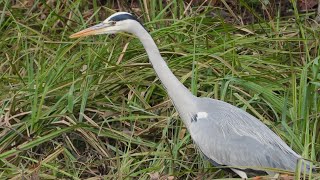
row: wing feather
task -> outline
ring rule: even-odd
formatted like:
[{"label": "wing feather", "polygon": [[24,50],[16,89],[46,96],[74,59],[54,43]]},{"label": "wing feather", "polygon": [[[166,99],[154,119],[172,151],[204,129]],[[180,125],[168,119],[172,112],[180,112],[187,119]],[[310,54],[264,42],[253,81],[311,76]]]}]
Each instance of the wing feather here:
[{"label": "wing feather", "polygon": [[207,98],[201,98],[199,104],[198,112],[205,112],[209,115],[205,118],[201,118],[193,122],[189,126],[189,130],[194,141],[206,156],[217,163],[222,165],[233,166],[260,167],[279,168],[294,171],[297,160],[300,156],[291,149],[285,142],[258,119],[241,109],[224,102]]}]

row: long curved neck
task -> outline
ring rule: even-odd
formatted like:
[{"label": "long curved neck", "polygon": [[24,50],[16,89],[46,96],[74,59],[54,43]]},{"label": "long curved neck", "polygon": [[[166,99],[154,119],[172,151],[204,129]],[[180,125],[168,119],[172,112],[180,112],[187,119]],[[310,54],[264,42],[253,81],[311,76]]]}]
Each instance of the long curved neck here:
[{"label": "long curved neck", "polygon": [[180,114],[181,116],[182,109],[179,108],[186,106],[184,105],[192,104],[195,97],[191,93],[175,76],[171,71],[168,66],[167,64],[161,56],[159,51],[154,41],[149,33],[142,27],[137,29],[134,33],[139,39],[142,43],[146,51],[150,61],[157,75],[167,91],[169,96]]}]

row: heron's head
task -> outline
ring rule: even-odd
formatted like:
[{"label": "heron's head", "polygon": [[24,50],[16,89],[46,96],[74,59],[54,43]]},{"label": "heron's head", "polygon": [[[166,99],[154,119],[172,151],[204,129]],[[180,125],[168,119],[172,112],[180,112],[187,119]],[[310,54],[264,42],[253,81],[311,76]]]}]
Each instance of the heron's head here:
[{"label": "heron's head", "polygon": [[137,27],[143,27],[140,23],[134,16],[129,13],[125,12],[117,12],[112,15],[105,20],[101,23],[78,32],[71,35],[70,38],[74,38],[83,37],[91,35],[106,34],[114,34],[118,32],[125,32],[132,33],[134,34]]}]

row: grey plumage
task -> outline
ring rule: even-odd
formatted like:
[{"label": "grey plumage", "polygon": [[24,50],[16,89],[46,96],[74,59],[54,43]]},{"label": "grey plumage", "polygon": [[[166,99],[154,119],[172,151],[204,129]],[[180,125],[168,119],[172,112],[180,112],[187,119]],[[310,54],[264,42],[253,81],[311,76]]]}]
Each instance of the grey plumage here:
[{"label": "grey plumage", "polygon": [[[234,106],[222,101],[206,98],[199,98],[192,95],[188,89],[174,76],[161,56],[159,51],[155,43],[150,35],[140,23],[131,14],[120,12],[114,14],[108,18],[102,23],[71,35],[72,38],[98,34],[111,34],[124,31],[136,35],[142,43],[148,55],[150,61],[157,75],[166,89],[171,99],[181,118],[189,131],[194,142],[203,154],[215,165],[232,166],[231,169],[243,178],[247,177],[247,172],[251,169],[259,174],[265,170],[255,170],[255,168],[278,168],[293,171],[295,170],[297,161],[301,156],[296,153],[272,131],[265,125],[257,119],[248,113]],[[274,173],[269,171],[264,171],[270,175]]]},{"label": "grey plumage", "polygon": [[[199,112],[209,112],[206,118],[199,119],[198,122],[190,123],[189,130],[193,139],[203,153],[209,158],[219,164],[229,166],[234,166],[240,169],[253,169],[257,167],[273,168],[277,168],[294,171],[296,166],[297,160],[302,157],[296,153],[265,125],[254,117],[246,112],[236,107],[224,102],[207,98],[198,98],[196,102],[198,103],[197,110]],[[216,107],[213,112],[210,107]],[[272,174],[272,172],[267,173]]]}]

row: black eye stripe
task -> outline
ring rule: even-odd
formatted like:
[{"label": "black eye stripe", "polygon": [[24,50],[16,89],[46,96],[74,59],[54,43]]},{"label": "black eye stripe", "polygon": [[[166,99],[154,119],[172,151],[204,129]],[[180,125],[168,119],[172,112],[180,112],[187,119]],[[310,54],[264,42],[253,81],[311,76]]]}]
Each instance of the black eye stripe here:
[{"label": "black eye stripe", "polygon": [[117,15],[109,19],[109,22],[113,22],[111,21],[115,22],[111,24],[115,25],[116,23],[117,22],[130,19],[133,20],[137,21],[139,23],[144,27],[142,28],[145,28],[141,22],[134,16],[130,14],[121,14]]},{"label": "black eye stripe", "polygon": [[110,19],[109,21],[120,21],[129,19],[134,20],[139,22],[134,16],[127,14],[122,14],[115,16]]}]

